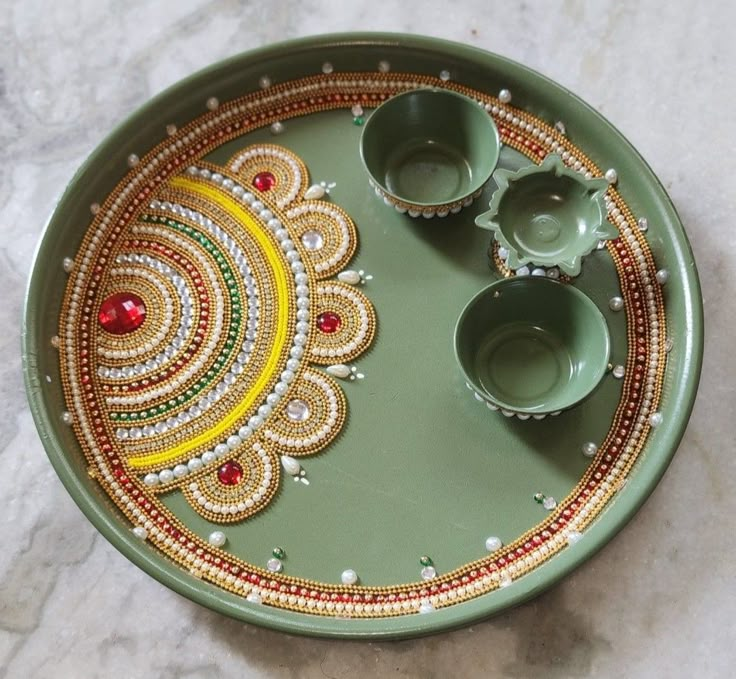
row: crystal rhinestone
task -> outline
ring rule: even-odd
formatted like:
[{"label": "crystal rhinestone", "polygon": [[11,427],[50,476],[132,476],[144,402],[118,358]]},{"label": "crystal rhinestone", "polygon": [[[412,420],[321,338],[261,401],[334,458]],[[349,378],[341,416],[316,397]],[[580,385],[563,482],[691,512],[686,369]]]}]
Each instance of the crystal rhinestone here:
[{"label": "crystal rhinestone", "polygon": [[103,301],[100,307],[98,318],[100,324],[104,330],[112,334],[119,335],[125,334],[133,331],[140,327],[146,316],[146,308],[141,298],[131,292],[119,292],[110,296]]},{"label": "crystal rhinestone", "polygon": [[554,126],[555,130],[562,135],[566,135],[566,128],[565,124],[561,121],[557,121]]},{"label": "crystal rhinestone", "polygon": [[281,134],[284,130],[284,125],[281,121],[277,121],[273,123],[272,124],[270,128],[271,133],[275,135]]},{"label": "crystal rhinestone", "polygon": [[260,192],[266,192],[271,190],[276,184],[276,178],[271,172],[265,171],[257,174],[252,181],[253,186]]},{"label": "crystal rhinestone", "polygon": [[382,73],[386,73],[390,71],[390,63],[386,60],[381,60],[378,64],[378,71]]},{"label": "crystal rhinestone", "polygon": [[226,543],[227,539],[225,534],[221,531],[214,531],[209,535],[208,540],[209,544],[218,547],[222,547]]},{"label": "crystal rhinestone", "polygon": [[485,544],[486,550],[490,552],[494,552],[502,547],[502,543],[501,539],[495,536],[491,536],[486,539]]},{"label": "crystal rhinestone", "polygon": [[334,69],[333,65],[329,62],[324,62],[322,66],[322,72],[325,74],[330,74],[332,73]]},{"label": "crystal rhinestone", "polygon": [[266,89],[270,87],[272,83],[271,79],[268,75],[264,75],[259,78],[259,84],[262,89]]},{"label": "crystal rhinestone", "polygon": [[71,272],[74,266],[74,261],[73,259],[69,257],[65,257],[62,262],[62,264],[64,271],[68,273]]},{"label": "crystal rhinestone", "polygon": [[445,82],[449,81],[451,77],[450,71],[446,70],[442,70],[439,74],[440,79]]},{"label": "crystal rhinestone", "polygon": [[432,566],[426,566],[421,569],[421,576],[423,580],[430,580],[434,578],[437,574],[436,569]]},{"label": "crystal rhinestone", "polygon": [[425,614],[432,613],[435,609],[432,603],[430,602],[425,602],[420,604],[419,611],[420,614]]},{"label": "crystal rhinestone", "polygon": [[596,454],[598,449],[597,445],[593,442],[585,442],[582,447],[582,453],[587,457],[594,457]]},{"label": "crystal rhinestone", "polygon": [[52,347],[58,349],[60,346],[61,342],[59,336],[52,336],[51,340],[50,341]]},{"label": "crystal rhinestone", "polygon": [[328,311],[320,314],[317,318],[317,328],[322,332],[326,334],[331,334],[337,332],[340,328],[342,324],[342,318],[335,312]]},{"label": "crystal rhinestone", "polygon": [[624,377],[625,373],[625,369],[623,365],[617,365],[613,368],[612,373],[615,378],[620,379]]},{"label": "crystal rhinestone", "polygon": [[665,342],[664,348],[667,353],[671,352],[674,347],[674,342],[673,338],[667,338]]},{"label": "crystal rhinestone", "polygon": [[643,217],[638,220],[638,224],[639,228],[642,232],[646,232],[647,231],[649,227],[648,220],[646,217]]},{"label": "crystal rhinestone", "polygon": [[64,424],[71,425],[73,422],[73,417],[71,413],[67,411],[64,411],[61,416],[62,421]]},{"label": "crystal rhinestone", "polygon": [[289,401],[286,407],[286,414],[289,419],[295,422],[302,422],[308,419],[310,415],[310,409],[307,403],[300,399],[296,399]]},{"label": "crystal rhinestone", "polygon": [[268,560],[266,565],[268,570],[272,572],[280,572],[283,567],[282,563],[279,559],[274,557]]},{"label": "crystal rhinestone", "polygon": [[548,510],[552,510],[556,508],[557,504],[556,500],[552,497],[545,497],[542,504],[544,508]]},{"label": "crystal rhinestone", "polygon": [[356,117],[363,116],[364,112],[363,108],[360,104],[356,104],[352,106],[351,111],[352,115]]},{"label": "crystal rhinestone", "polygon": [[320,250],[324,244],[324,239],[321,233],[315,230],[310,230],[301,235],[301,239],[304,246],[307,250],[313,251]]},{"label": "crystal rhinestone", "polygon": [[209,110],[216,110],[219,106],[219,100],[215,97],[211,97],[206,100],[206,105]]},{"label": "crystal rhinestone", "polygon": [[233,486],[239,484],[243,477],[243,471],[242,466],[237,462],[233,460],[224,463],[219,467],[217,473],[219,481],[224,485],[229,486]]},{"label": "crystal rhinestone", "polygon": [[358,579],[358,575],[353,569],[347,569],[341,573],[341,580],[343,584],[348,585],[353,585],[357,583]]}]

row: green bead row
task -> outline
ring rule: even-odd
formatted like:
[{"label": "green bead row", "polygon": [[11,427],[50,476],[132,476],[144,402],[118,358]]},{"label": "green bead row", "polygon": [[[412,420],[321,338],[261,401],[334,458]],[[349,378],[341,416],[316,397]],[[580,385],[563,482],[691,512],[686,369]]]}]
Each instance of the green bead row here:
[{"label": "green bead row", "polygon": [[211,254],[221,271],[226,284],[230,300],[230,321],[223,351],[207,371],[204,376],[182,393],[164,403],[160,403],[140,411],[110,413],[111,420],[121,423],[141,423],[146,424],[159,418],[173,409],[179,409],[187,406],[221,374],[227,366],[237,344],[241,323],[241,297],[232,270],[221,252],[206,235],[194,228],[166,217],[159,217],[155,215],[143,215],[140,221],[162,223],[185,235],[202,246]]}]

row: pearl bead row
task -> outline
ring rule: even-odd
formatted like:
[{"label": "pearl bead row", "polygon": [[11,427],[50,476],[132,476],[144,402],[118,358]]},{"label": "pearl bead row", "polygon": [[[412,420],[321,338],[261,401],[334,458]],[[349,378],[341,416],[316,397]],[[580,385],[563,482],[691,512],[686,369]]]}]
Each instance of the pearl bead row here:
[{"label": "pearl bead row", "polygon": [[366,306],[359,295],[354,292],[339,285],[328,285],[320,285],[316,292],[320,295],[336,295],[344,298],[350,301],[356,308],[358,315],[359,326],[356,335],[343,345],[337,347],[313,346],[311,350],[314,355],[322,357],[341,357],[352,353],[358,348],[367,336],[370,325],[370,316]]},{"label": "pearl bead row", "polygon": [[200,489],[200,484],[196,482],[189,483],[189,489],[196,502],[207,511],[225,515],[229,514],[233,515],[244,512],[259,503],[267,494],[273,478],[273,470],[270,456],[267,452],[258,442],[253,442],[252,449],[257,455],[262,468],[262,479],[258,486],[247,498],[235,503],[229,504],[212,502]]},{"label": "pearl bead row", "polygon": [[[141,375],[159,368],[166,363],[174,359],[190,332],[192,323],[191,316],[192,303],[190,293],[184,281],[169,270],[167,276],[175,287],[179,297],[180,309],[179,323],[174,337],[171,342],[155,356],[142,363],[117,368],[100,365],[97,374],[106,379],[125,379]],[[140,346],[104,352],[108,358],[134,358],[151,352],[160,344],[168,333],[171,326],[174,312],[173,302],[165,285],[153,274],[145,270],[126,267],[111,270],[112,275],[136,275],[147,280],[157,287],[164,301],[164,318],[161,328],[153,338],[148,339]],[[117,258],[119,263],[125,263],[130,260],[122,254]],[[97,353],[103,353],[102,347]]]},{"label": "pearl bead row", "polygon": [[[156,473],[149,473],[144,478],[144,482],[148,485],[166,484],[199,469],[204,465],[212,463],[227,452],[236,448],[257,429],[261,426],[288,389],[300,365],[309,330],[309,301],[308,276],[305,272],[294,244],[290,239],[288,232],[270,210],[251,193],[237,190],[239,185],[234,183],[232,187],[227,187],[243,202],[256,212],[279,242],[291,267],[296,285],[297,300],[296,330],[286,367],[271,393],[267,395],[265,401],[249,419],[247,425],[241,426],[236,434],[231,434],[225,442],[217,443],[212,451],[207,451],[200,456],[194,456],[185,464],[180,464],[172,469],[164,469]],[[193,176],[195,171],[200,178],[202,170],[198,168],[189,168],[188,173]],[[172,204],[160,203],[159,209],[174,209]],[[202,217],[204,227],[212,220]],[[176,205],[180,211],[187,209]],[[212,233],[216,234],[213,223]],[[219,233],[226,233],[220,229]]]},{"label": "pearl bead row", "polygon": [[337,224],[340,230],[340,243],[334,253],[328,258],[322,261],[316,262],[314,266],[316,272],[321,273],[328,270],[334,266],[346,256],[350,248],[351,240],[351,233],[346,220],[340,212],[329,205],[325,203],[307,203],[298,206],[287,211],[287,217],[293,219],[309,213],[322,214],[330,218],[333,222]]},{"label": "pearl bead row", "polygon": [[282,447],[299,449],[316,445],[326,437],[334,428],[338,420],[338,398],[330,383],[319,375],[311,372],[306,372],[302,375],[302,379],[319,387],[325,395],[328,407],[327,416],[320,428],[307,436],[302,437],[281,435],[268,428],[264,432],[265,437]]},{"label": "pearl bead row", "polygon": [[139,405],[171,393],[174,389],[188,381],[193,375],[204,367],[206,361],[214,353],[222,332],[224,312],[224,297],[217,276],[206,257],[188,241],[167,229],[159,227],[139,225],[133,228],[133,233],[147,236],[152,235],[167,240],[196,260],[200,270],[204,272],[214,292],[215,302],[215,311],[210,314],[210,318],[214,318],[214,326],[202,351],[201,355],[180,372],[165,383],[127,397],[126,395],[106,397],[106,402],[110,405]]},{"label": "pearl bead row", "polygon": [[302,172],[300,167],[290,155],[274,147],[257,146],[246,151],[236,156],[230,164],[229,169],[237,174],[243,165],[253,158],[272,157],[284,162],[288,165],[292,176],[292,182],[287,194],[277,196],[276,201],[277,208],[282,208],[294,201],[298,194],[302,183]]},{"label": "pearl bead row", "polygon": [[247,319],[247,329],[251,332],[246,334],[246,338],[252,341],[256,338],[254,333],[257,329],[259,317],[259,292],[252,271],[245,254],[235,240],[220,226],[198,211],[187,208],[175,203],[153,201],[150,207],[166,211],[170,211],[176,215],[192,221],[201,227],[211,236],[221,244],[227,253],[231,256],[235,266],[241,275],[246,294],[248,308]]}]

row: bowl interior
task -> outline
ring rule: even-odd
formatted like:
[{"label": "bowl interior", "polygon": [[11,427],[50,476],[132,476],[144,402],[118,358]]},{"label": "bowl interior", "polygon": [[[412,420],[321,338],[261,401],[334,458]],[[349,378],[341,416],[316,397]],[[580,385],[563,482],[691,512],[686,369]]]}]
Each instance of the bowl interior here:
[{"label": "bowl interior", "polygon": [[585,234],[595,231],[600,225],[604,216],[598,203],[593,197],[598,189],[586,186],[573,178],[548,172],[541,172],[510,182],[500,202],[496,219],[505,238],[516,251],[533,259],[548,258],[558,261],[577,252],[576,241]]},{"label": "bowl interior", "polygon": [[522,413],[548,413],[569,408],[584,398],[596,387],[607,368],[610,346],[609,332],[604,317],[588,297],[574,287],[540,277],[519,277],[496,282],[476,295],[465,308],[456,326],[455,347],[457,358],[468,381],[475,390],[500,407]]},{"label": "bowl interior", "polygon": [[367,122],[361,138],[361,155],[366,168],[373,181],[389,194],[402,201],[419,206],[435,206],[460,200],[475,192],[489,179],[497,163],[500,150],[498,131],[490,115],[473,100],[450,91],[425,89],[412,91],[393,97],[376,109]]}]

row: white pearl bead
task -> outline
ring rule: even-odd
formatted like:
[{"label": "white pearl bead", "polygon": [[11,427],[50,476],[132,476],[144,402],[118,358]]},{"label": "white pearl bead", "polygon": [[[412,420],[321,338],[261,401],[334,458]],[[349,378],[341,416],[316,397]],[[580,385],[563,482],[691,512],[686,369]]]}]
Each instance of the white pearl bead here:
[{"label": "white pearl bead", "polygon": [[615,184],[618,180],[618,176],[616,170],[610,167],[605,173],[605,178],[609,184]]},{"label": "white pearl bead", "polygon": [[148,531],[142,526],[137,526],[132,529],[133,535],[137,538],[141,540],[145,540],[148,536]]},{"label": "white pearl bead", "polygon": [[64,271],[68,273],[71,272],[74,266],[74,261],[73,259],[69,257],[65,257],[62,261],[62,263]]},{"label": "white pearl bead", "polygon": [[610,309],[614,311],[618,311],[622,310],[624,306],[624,302],[622,297],[616,296],[609,299],[609,305]]},{"label": "white pearl bead", "polygon": [[216,547],[220,547],[224,546],[227,541],[226,535],[221,531],[213,531],[208,537],[209,544]]},{"label": "white pearl bead", "polygon": [[567,536],[567,541],[569,545],[573,545],[580,541],[582,537],[582,533],[578,531],[570,531]]},{"label": "white pearl bead", "polygon": [[487,538],[485,542],[485,546],[486,550],[490,552],[494,552],[501,548],[503,543],[502,543],[501,539],[495,536],[492,536]]},{"label": "white pearl bead", "polygon": [[507,89],[504,88],[499,91],[498,97],[501,103],[507,104],[511,102],[512,98],[511,92]]},{"label": "white pearl bead", "polygon": [[587,442],[583,444],[582,449],[583,454],[587,457],[591,457],[591,458],[595,456],[598,450],[598,446],[593,442]]},{"label": "white pearl bead", "polygon": [[668,269],[660,269],[656,274],[656,279],[659,284],[662,285],[666,284],[669,279],[670,275]]},{"label": "white pearl bead", "polygon": [[649,422],[652,428],[655,428],[661,425],[663,421],[663,415],[659,412],[655,412],[649,417]]},{"label": "white pearl bead", "polygon": [[353,585],[357,583],[358,579],[358,575],[353,569],[347,569],[342,572],[341,576],[341,580],[343,584],[348,585]]},{"label": "white pearl bead", "polygon": [[625,369],[623,365],[617,365],[613,368],[612,373],[615,378],[619,379],[623,378],[625,373]]}]

